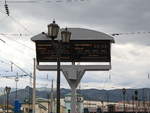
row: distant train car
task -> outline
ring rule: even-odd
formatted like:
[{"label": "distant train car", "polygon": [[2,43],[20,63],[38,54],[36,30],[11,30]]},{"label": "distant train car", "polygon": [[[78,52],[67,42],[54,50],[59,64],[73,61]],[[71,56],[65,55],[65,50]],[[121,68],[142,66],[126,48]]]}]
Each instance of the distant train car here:
[{"label": "distant train car", "polygon": [[89,113],[89,112],[88,108],[84,108],[84,113]]},{"label": "distant train car", "polygon": [[115,105],[114,104],[110,104],[106,106],[108,107],[108,112],[112,113],[116,111],[115,109]]},{"label": "distant train car", "polygon": [[98,108],[97,109],[97,113],[102,113],[102,109],[100,107]]},{"label": "distant train car", "polygon": [[99,108],[95,108],[89,107],[91,108],[84,108],[84,113],[102,113],[102,111],[100,107]]}]

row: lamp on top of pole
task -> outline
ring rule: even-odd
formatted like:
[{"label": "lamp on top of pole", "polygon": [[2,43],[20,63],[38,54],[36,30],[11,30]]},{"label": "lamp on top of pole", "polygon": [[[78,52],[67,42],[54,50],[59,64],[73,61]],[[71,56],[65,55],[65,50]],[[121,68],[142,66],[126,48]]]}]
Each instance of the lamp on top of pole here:
[{"label": "lamp on top of pole", "polygon": [[54,41],[54,39],[56,39],[58,35],[60,28],[58,25],[58,23],[57,25],[54,19],[53,23],[49,24],[48,27],[48,32],[47,36],[52,39],[52,43],[54,44],[51,44],[55,47],[57,52],[56,51],[57,55],[57,109],[56,113],[60,113],[60,66],[61,58],[60,60],[61,54],[62,50],[63,51],[62,47],[63,43],[69,43],[70,41],[71,35],[71,31],[70,33],[66,27],[61,33],[61,40],[58,40],[58,43],[55,44]]},{"label": "lamp on top of pole", "polygon": [[11,87],[7,87],[6,85],[5,89],[7,97],[7,103],[6,101],[7,105],[7,113],[8,113],[9,105],[9,96],[11,89]]},{"label": "lamp on top of pole", "polygon": [[48,35],[51,39],[52,38],[53,41],[56,37],[57,39],[58,32],[59,34],[59,29],[60,29],[58,25],[58,24],[55,23],[55,20],[52,21],[54,22],[48,25]]}]

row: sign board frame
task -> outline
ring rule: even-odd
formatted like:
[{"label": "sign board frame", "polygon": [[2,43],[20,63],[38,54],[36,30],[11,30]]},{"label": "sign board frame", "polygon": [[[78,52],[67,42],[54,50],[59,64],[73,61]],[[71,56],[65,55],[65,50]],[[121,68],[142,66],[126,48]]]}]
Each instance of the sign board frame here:
[{"label": "sign board frame", "polygon": [[[61,43],[56,40],[52,43],[52,41],[48,40],[50,41],[37,41],[36,44],[36,54],[37,62],[56,62],[57,60],[57,49],[56,45],[61,44],[61,57],[60,55],[61,62],[111,62],[111,42],[108,40],[71,40],[69,44],[65,43]],[[54,42],[55,46],[53,44]]]}]

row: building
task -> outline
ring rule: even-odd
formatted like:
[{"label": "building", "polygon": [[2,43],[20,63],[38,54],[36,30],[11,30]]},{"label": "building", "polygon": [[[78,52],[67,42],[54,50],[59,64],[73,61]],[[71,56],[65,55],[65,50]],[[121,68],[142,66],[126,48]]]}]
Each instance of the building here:
[{"label": "building", "polygon": [[[36,100],[35,111],[37,113],[50,113],[51,111],[51,107],[52,109],[51,105],[52,107],[51,101],[48,99],[41,98],[37,98]],[[22,109],[24,113],[32,113],[32,105],[28,103],[23,103],[22,105]],[[61,113],[65,113],[65,111],[66,107],[62,105],[61,104],[61,109],[60,107]],[[53,109],[53,113],[57,112],[56,111],[56,104],[54,101]],[[62,99],[61,101],[63,101]]]},{"label": "building", "polygon": [[[76,105],[77,109],[77,110],[79,113],[83,113],[84,105],[83,104],[84,100],[82,96],[83,95],[77,94],[76,95],[77,101],[76,99],[77,105],[76,103],[77,107]],[[71,93],[70,93],[66,95],[65,94],[65,99],[64,100],[66,108],[66,113],[70,113],[71,107]]]},{"label": "building", "polygon": [[[6,113],[7,109],[6,106],[2,105],[0,105],[0,113]],[[13,106],[9,105],[8,108],[8,113],[13,113]]]}]

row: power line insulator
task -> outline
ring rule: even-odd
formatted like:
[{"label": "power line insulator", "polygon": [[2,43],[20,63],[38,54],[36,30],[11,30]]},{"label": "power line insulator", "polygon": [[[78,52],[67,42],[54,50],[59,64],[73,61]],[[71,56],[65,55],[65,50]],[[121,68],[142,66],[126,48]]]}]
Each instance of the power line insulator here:
[{"label": "power line insulator", "polygon": [[9,11],[8,6],[5,2],[5,6],[4,4],[5,7],[6,13],[9,17]]}]

